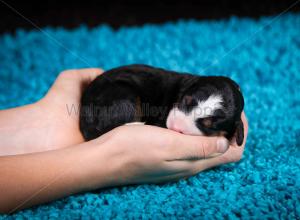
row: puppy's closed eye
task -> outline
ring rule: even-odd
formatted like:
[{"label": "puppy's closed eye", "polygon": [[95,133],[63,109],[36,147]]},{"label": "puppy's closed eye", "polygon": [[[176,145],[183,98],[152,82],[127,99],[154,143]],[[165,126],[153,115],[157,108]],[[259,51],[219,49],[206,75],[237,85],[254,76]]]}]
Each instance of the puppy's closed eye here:
[{"label": "puppy's closed eye", "polygon": [[212,125],[212,118],[208,117],[210,118],[204,118],[202,121],[202,123],[205,127],[210,128]]},{"label": "puppy's closed eye", "polygon": [[186,95],[185,97],[184,95],[183,101],[182,101],[184,105],[189,106],[195,106],[197,103],[195,99],[191,96],[190,95]]},{"label": "puppy's closed eye", "polygon": [[211,128],[213,123],[213,121],[212,117],[208,117],[206,118],[199,118],[197,121],[200,125],[207,128]]}]

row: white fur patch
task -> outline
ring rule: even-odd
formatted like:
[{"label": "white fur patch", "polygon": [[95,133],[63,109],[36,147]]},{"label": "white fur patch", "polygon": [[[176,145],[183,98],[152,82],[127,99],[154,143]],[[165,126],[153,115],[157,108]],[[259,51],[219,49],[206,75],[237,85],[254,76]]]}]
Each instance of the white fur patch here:
[{"label": "white fur patch", "polygon": [[194,115],[192,114],[186,114],[177,108],[173,108],[169,113],[166,124],[167,128],[172,130],[177,131],[181,133],[192,135],[203,135],[203,134],[196,126],[194,120],[195,122]]},{"label": "white fur patch", "polygon": [[177,108],[173,108],[169,113],[166,124],[167,128],[186,134],[193,135],[203,135],[203,134],[196,125],[195,123],[196,119],[201,118],[205,118],[213,115],[214,111],[222,108],[222,104],[221,104],[223,100],[221,96],[219,95],[210,95],[207,100],[198,102],[197,106],[194,107],[191,112],[187,113],[185,113]]},{"label": "white fur patch", "polygon": [[213,115],[214,111],[222,108],[222,104],[221,104],[223,101],[222,97],[219,95],[210,95],[207,100],[203,101],[199,101],[197,106],[190,112],[194,115],[195,115],[195,118],[205,118]]}]

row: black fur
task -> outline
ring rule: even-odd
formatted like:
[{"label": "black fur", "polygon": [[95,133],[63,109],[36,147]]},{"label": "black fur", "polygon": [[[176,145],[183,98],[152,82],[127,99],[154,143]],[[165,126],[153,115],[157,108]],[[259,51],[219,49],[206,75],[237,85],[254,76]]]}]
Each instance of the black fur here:
[{"label": "black fur", "polygon": [[[107,71],[93,81],[84,92],[81,99],[80,122],[80,129],[85,139],[90,140],[99,136],[118,126],[135,121],[141,121],[151,125],[166,127],[166,120],[169,112],[175,105],[181,110],[185,112],[190,112],[197,103],[197,100],[205,100],[212,94],[218,94],[222,95],[224,101],[222,104],[224,109],[215,111],[212,117],[204,119],[200,119],[195,122],[198,128],[207,135],[216,135],[223,131],[228,140],[236,133],[237,139],[239,146],[243,141],[243,127],[241,119],[241,112],[243,111],[244,103],[243,97],[237,84],[227,77],[201,77],[183,73],[179,74],[175,72],[144,65],[130,65],[117,68]],[[203,126],[208,123],[211,126]]]}]

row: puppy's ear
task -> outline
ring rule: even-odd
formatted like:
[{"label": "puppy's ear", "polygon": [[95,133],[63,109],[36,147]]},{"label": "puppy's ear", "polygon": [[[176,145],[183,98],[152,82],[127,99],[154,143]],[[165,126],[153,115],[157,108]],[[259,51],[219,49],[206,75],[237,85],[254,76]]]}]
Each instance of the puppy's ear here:
[{"label": "puppy's ear", "polygon": [[243,144],[244,138],[244,126],[242,120],[239,120],[236,124],[236,133],[235,135],[237,144],[239,145],[237,146],[241,146]]}]

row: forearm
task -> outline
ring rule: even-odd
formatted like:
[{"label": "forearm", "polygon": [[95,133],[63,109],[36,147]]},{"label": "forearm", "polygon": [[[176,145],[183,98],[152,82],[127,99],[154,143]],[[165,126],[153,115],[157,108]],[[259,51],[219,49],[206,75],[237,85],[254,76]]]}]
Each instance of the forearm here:
[{"label": "forearm", "polygon": [[0,200],[0,212],[11,212],[34,205],[50,201],[72,194],[108,185],[106,173],[112,173],[107,166],[107,156],[104,151],[99,155],[96,150],[94,145],[88,143],[84,143],[70,148],[66,148],[52,151],[23,155],[0,157],[0,177],[1,175],[0,188],[1,193]]},{"label": "forearm", "polygon": [[41,120],[37,120],[41,117],[39,110],[35,104],[32,104],[24,106],[0,111],[0,147],[0,155],[6,155],[22,153],[27,151],[31,153],[30,146],[34,146],[31,144],[38,139],[43,131]]},{"label": "forearm", "polygon": [[[228,142],[221,141],[223,147],[220,147],[220,138],[214,137],[193,136],[185,135],[166,129],[145,125],[122,126],[111,131],[94,140],[67,148],[39,153],[0,157],[0,212],[8,212],[46,202],[72,194],[98,188],[128,184],[165,182],[175,180],[192,175],[214,166],[239,160],[243,153],[248,127],[247,121],[243,115],[245,138],[242,147],[232,147],[228,150]],[[223,155],[210,158],[217,153]]]},{"label": "forearm", "polygon": [[[48,110],[46,105],[40,102],[35,103],[24,106],[0,111],[0,156],[20,154],[39,152],[56,149],[83,142],[83,139],[80,133],[79,129],[74,129],[66,117],[70,117],[66,113],[61,115],[61,117],[56,117],[54,112],[50,109]],[[71,129],[66,129],[67,125]]]}]

